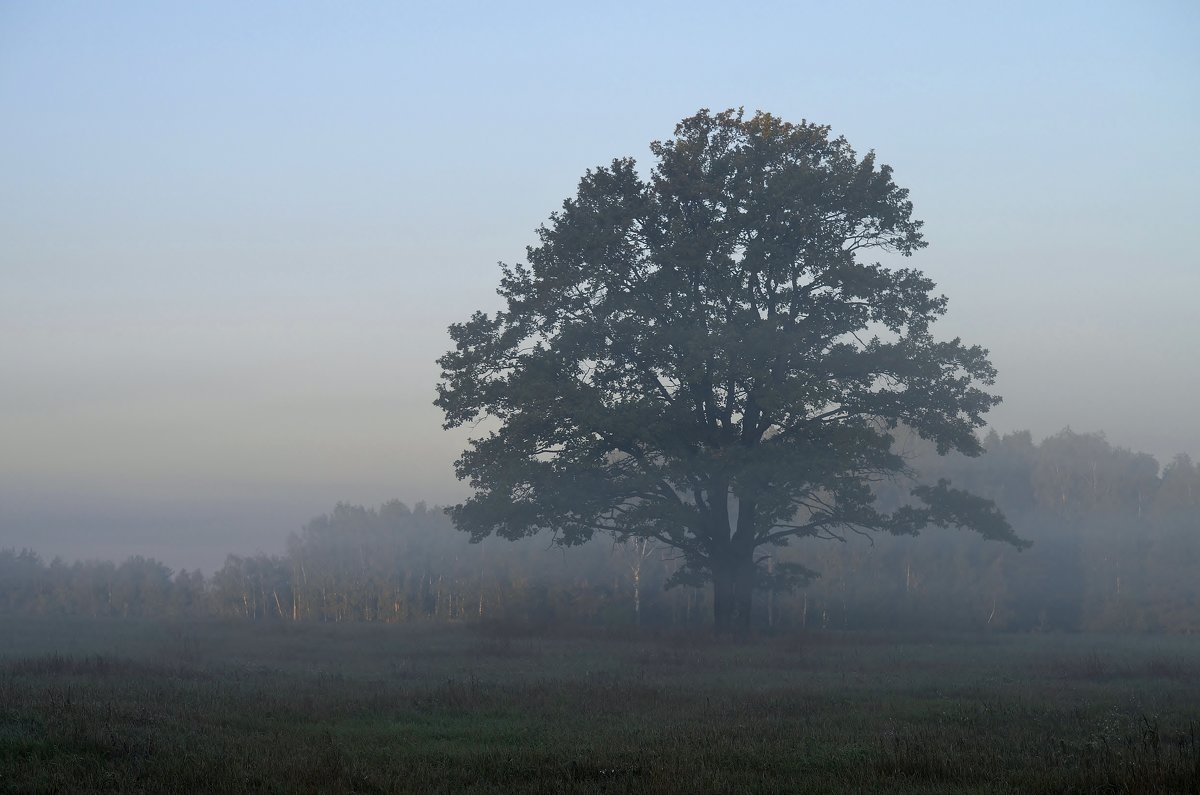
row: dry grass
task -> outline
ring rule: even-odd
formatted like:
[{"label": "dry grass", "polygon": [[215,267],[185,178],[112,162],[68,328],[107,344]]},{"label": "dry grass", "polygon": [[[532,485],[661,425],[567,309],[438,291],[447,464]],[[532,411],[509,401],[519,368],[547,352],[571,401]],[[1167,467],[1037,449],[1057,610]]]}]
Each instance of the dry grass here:
[{"label": "dry grass", "polygon": [[973,792],[1195,792],[1200,789],[1200,645],[1188,639],[835,635],[764,639],[738,644],[711,638],[570,632],[541,633],[524,628],[309,626],[70,624],[0,621],[0,636],[12,639],[0,658],[0,790],[19,792],[110,791],[153,792],[815,792],[848,791]]}]

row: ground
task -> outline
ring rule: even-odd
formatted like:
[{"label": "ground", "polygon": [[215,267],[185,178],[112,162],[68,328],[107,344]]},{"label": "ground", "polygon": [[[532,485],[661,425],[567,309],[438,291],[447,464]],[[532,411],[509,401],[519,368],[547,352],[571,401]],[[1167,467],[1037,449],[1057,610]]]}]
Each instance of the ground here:
[{"label": "ground", "polygon": [[799,634],[728,643],[700,634],[538,631],[514,626],[88,622],[0,618],[0,791],[297,792],[1023,792],[1200,792],[1200,638],[1041,635],[913,636],[852,633]]}]

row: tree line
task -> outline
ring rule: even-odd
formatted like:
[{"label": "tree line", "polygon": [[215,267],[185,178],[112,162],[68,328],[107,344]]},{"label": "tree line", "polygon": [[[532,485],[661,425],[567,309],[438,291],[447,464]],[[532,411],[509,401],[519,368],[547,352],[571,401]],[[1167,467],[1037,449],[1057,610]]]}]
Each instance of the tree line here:
[{"label": "tree line", "polygon": [[[757,624],[779,630],[885,628],[1154,632],[1200,632],[1200,468],[1183,454],[1161,468],[1153,457],[1110,445],[1103,435],[1063,431],[1036,444],[1028,432],[986,436],[983,457],[939,456],[931,444],[902,432],[895,446],[916,478],[948,480],[995,501],[1021,537],[1033,542],[1028,550],[987,543],[973,533],[935,528],[920,534],[802,538],[775,550],[760,566]],[[112,617],[221,618],[273,622],[506,621],[547,625],[575,623],[669,627],[710,623],[712,590],[688,578],[686,564],[675,551],[643,538],[619,542],[598,537],[575,547],[559,547],[543,536],[515,542],[491,538],[472,544],[439,509],[393,501],[376,508],[341,504],[288,537],[284,554],[230,555],[220,569],[206,577],[199,571],[173,571],[157,559],[135,556],[120,562],[44,560],[32,550],[0,550],[0,611],[12,614]],[[875,484],[876,501],[887,510],[903,503],[910,484],[899,478]]]}]

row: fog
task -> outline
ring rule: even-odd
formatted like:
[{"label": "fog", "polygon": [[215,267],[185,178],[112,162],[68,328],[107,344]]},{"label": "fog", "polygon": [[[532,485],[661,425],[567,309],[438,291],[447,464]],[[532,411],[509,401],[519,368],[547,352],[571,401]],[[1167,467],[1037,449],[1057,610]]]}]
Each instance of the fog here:
[{"label": "fog", "polygon": [[[946,477],[996,501],[1027,548],[983,538],[966,530],[929,528],[919,536],[837,534],[764,550],[754,624],[766,630],[1101,632],[1195,634],[1200,628],[1195,567],[1200,558],[1196,519],[1200,506],[1200,468],[1182,456],[1161,468],[1151,457],[1111,445],[1100,435],[1065,431],[1040,441],[1025,433],[987,437],[987,455],[937,457],[932,445],[904,431],[897,440],[921,480]],[[395,623],[479,621],[547,630],[574,627],[683,629],[709,626],[714,597],[706,584],[689,579],[680,552],[654,540],[619,542],[600,533],[583,546],[562,547],[543,537],[517,542],[492,537],[474,545],[435,507],[392,500],[373,507],[339,504],[296,525],[301,529],[270,540],[273,553],[228,556],[206,573],[173,571],[154,558],[156,527],[170,526],[170,518],[145,505],[146,526],[97,526],[143,551],[114,561],[68,565],[25,553],[0,552],[0,615],[227,619],[272,622]],[[878,501],[886,508],[906,501],[907,480],[878,484]],[[237,517],[227,526],[214,526],[205,542],[237,541]],[[794,564],[810,571],[797,588],[772,577]],[[230,516],[251,515],[245,506],[234,505]]]},{"label": "fog", "polygon": [[[227,554],[282,553],[285,536],[340,501],[373,506],[393,498],[447,505],[467,494],[451,470],[467,434],[443,431],[432,393],[448,325],[496,304],[497,260],[516,261],[586,168],[626,154],[648,159],[647,144],[699,107],[745,106],[830,124],[863,151],[873,147],[909,190],[931,246],[908,263],[927,272],[951,301],[938,333],[989,347],[1004,402],[990,414],[992,428],[1047,437],[1069,426],[1166,461],[1181,451],[1200,457],[1194,296],[1200,293],[1200,264],[1187,231],[1200,214],[1194,141],[1200,138],[1198,15],[1190,3],[1160,3],[1136,7],[1019,4],[971,11],[932,4],[738,14],[721,7],[591,13],[538,5],[513,14],[361,7],[337,14],[316,7],[207,5],[202,9],[10,5],[0,12],[0,167],[0,546],[71,559],[149,555],[177,568],[218,569]],[[859,30],[853,48],[827,35],[796,35],[796,30]],[[696,44],[718,39],[732,43],[719,59]]]}]

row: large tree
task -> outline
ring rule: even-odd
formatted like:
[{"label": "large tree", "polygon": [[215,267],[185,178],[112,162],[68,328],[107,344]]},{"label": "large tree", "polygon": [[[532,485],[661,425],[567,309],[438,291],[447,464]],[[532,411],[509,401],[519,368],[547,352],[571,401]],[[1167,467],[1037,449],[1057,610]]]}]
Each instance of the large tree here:
[{"label": "large tree", "polygon": [[[656,163],[646,179],[629,158],[586,172],[575,195],[537,231],[541,244],[527,249],[527,264],[501,265],[504,309],[491,315],[480,312],[449,330],[456,347],[438,361],[443,370],[437,400],[448,429],[492,417],[492,431],[472,441],[455,466],[475,494],[450,510],[457,525],[478,540],[493,533],[513,540],[547,529],[564,544],[580,543],[598,532],[652,539],[679,550],[686,563],[681,576],[712,579],[717,630],[749,626],[754,587],[764,578],[758,549],[800,537],[843,537],[848,530],[914,534],[929,524],[970,527],[990,538],[1021,544],[994,505],[942,482],[915,488],[912,502],[889,512],[876,507],[871,483],[908,472],[888,433],[902,423],[936,444],[938,451],[981,452],[976,430],[999,398],[985,392],[996,374],[982,348],[933,338],[929,329],[948,303],[921,272],[862,260],[871,251],[908,256],[925,245],[906,190],[893,183],[891,170],[815,123],[790,124],[768,113],[701,112],[677,124],[674,139],[650,144]],[[810,573],[774,566],[770,580]]]}]

